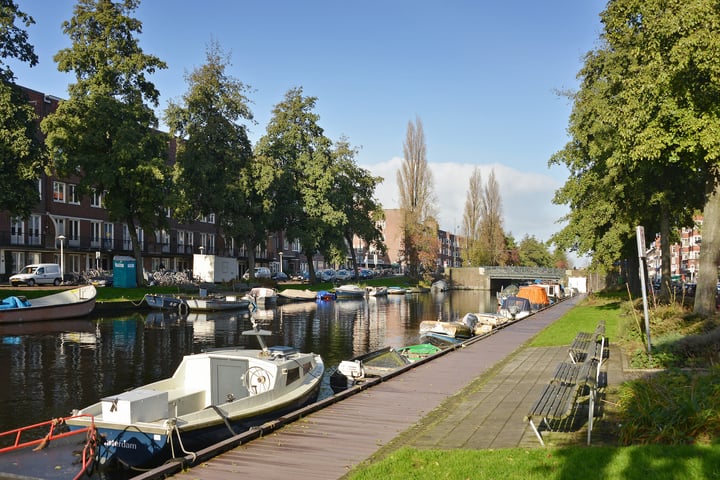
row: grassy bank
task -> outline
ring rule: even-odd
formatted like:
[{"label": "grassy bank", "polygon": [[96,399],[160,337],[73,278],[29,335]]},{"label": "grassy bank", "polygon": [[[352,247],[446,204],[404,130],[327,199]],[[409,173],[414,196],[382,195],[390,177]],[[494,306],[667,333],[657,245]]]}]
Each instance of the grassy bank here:
[{"label": "grassy bank", "polygon": [[[661,365],[664,369],[628,383],[612,393],[613,408],[605,408],[606,415],[613,415],[612,421],[603,418],[599,423],[614,424],[611,438],[601,446],[566,446],[554,448],[522,448],[495,450],[420,450],[406,447],[387,453],[376,461],[372,459],[349,472],[346,477],[351,480],[383,479],[557,479],[578,478],[669,479],[687,478],[700,479],[720,479],[720,387],[720,369],[677,370],[683,350],[676,346],[685,344],[680,338],[692,338],[691,345],[708,345],[715,337],[714,321],[695,319],[680,307],[656,306],[651,312],[651,331],[661,331],[653,357],[672,359],[672,365]],[[528,345],[537,347],[568,345],[579,331],[593,331],[599,320],[605,320],[608,337],[626,354],[642,356],[642,335],[638,318],[638,305],[633,305],[620,293],[593,295],[536,336]],[[707,366],[712,364],[712,351],[700,355],[696,349],[689,363],[697,364],[699,354]],[[667,330],[674,330],[674,349],[665,340]]]},{"label": "grassy bank", "polygon": [[[97,302],[140,302],[146,293],[198,295],[200,287],[195,285],[163,286],[129,288],[103,287],[97,287]],[[60,291],[60,289],[45,287],[40,288],[34,287],[4,287],[0,295],[3,298],[10,296],[23,296],[29,299],[35,298]],[[270,281],[261,283],[262,285],[283,290],[288,288],[307,289],[312,291],[331,290],[336,286],[330,282],[318,283],[312,285],[305,283],[284,282],[280,284]],[[411,285],[406,277],[384,277],[386,278],[370,279],[357,283],[362,286],[394,286],[407,287]],[[221,284],[202,286],[210,292],[240,292],[249,290],[252,286],[261,284],[257,282],[252,284],[241,282],[233,284]]]}]

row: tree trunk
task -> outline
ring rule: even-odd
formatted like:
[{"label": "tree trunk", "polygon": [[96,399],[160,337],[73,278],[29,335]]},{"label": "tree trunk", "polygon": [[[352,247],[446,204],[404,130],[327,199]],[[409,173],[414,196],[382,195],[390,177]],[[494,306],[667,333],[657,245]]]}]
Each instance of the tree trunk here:
[{"label": "tree trunk", "polygon": [[137,286],[144,286],[145,282],[143,262],[141,250],[135,225],[133,219],[131,218],[126,220],[133,250],[133,255],[136,260],[136,282]]},{"label": "tree trunk", "polygon": [[707,199],[703,213],[703,218],[701,252],[699,262],[699,272],[697,278],[697,284],[694,307],[694,313],[706,317],[713,315],[716,311],[716,302],[718,275],[718,259],[720,251],[720,184],[716,178],[713,189]]},{"label": "tree trunk", "polygon": [[254,278],[255,260],[255,253],[256,245],[254,241],[250,241],[245,243],[247,251],[248,267],[248,281],[254,281],[255,277]]},{"label": "tree trunk", "polygon": [[667,207],[661,207],[660,229],[661,257],[661,283],[659,296],[662,301],[668,302],[671,294],[671,264],[670,241],[670,225]]}]

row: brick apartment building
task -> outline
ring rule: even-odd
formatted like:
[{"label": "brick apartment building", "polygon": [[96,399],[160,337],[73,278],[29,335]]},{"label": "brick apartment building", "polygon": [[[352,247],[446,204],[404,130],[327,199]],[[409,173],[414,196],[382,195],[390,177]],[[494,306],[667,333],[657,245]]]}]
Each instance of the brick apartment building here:
[{"label": "brick apartment building", "polygon": [[[92,269],[110,270],[113,257],[133,255],[129,232],[125,224],[110,221],[103,205],[103,192],[96,192],[88,197],[79,197],[77,190],[78,178],[58,178],[43,174],[38,182],[38,201],[28,219],[12,217],[8,212],[0,212],[0,277],[3,281],[25,265],[33,263],[63,263],[66,272],[80,273]],[[247,250],[224,236],[213,214],[190,224],[180,223],[168,216],[169,229],[152,231],[138,230],[143,260],[143,268],[147,271],[157,271],[162,264],[167,270],[180,271],[192,269],[193,253],[238,258],[240,275],[247,269]],[[286,239],[282,232],[269,233],[266,244],[259,247],[255,253],[256,265],[291,273],[307,270],[308,264],[297,241]],[[386,257],[357,239],[353,244],[358,262],[371,268],[401,264],[402,222],[399,209],[385,211],[386,219],[380,224],[388,250]],[[438,231],[442,249],[438,254],[438,267],[460,266],[459,243],[456,236],[447,232]],[[40,119],[55,111],[61,99],[31,89],[23,88]],[[316,269],[330,267],[320,255],[312,259]],[[171,140],[168,162],[174,162],[176,148]]]}]

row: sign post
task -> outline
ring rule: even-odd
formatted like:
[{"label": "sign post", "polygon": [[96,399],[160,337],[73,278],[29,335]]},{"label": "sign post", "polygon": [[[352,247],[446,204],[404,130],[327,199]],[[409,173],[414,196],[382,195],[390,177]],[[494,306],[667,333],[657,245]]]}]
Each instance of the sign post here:
[{"label": "sign post", "polygon": [[637,241],[639,260],[639,268],[642,292],[645,327],[647,343],[647,349],[648,357],[652,356],[651,347],[650,330],[647,293],[646,284],[646,262],[645,243],[644,226],[637,226],[636,229]]}]

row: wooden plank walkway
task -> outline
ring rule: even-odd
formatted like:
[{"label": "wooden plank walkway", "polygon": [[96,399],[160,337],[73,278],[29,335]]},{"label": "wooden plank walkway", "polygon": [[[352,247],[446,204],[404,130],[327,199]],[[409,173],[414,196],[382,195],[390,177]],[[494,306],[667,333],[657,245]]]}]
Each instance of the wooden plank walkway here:
[{"label": "wooden plank walkway", "polygon": [[[172,475],[178,479],[222,479],[240,477],[286,480],[292,478],[337,479],[409,428],[421,425],[423,418],[482,374],[514,352],[533,336],[574,306],[583,297],[579,296],[568,300],[500,330],[491,335],[410,369],[399,375],[333,403],[277,430],[231,449],[180,473],[180,465],[169,464],[134,477],[138,480],[162,478]],[[503,448],[519,445],[526,436],[523,407],[546,381],[556,363],[555,358],[567,354],[565,349],[525,349],[513,358],[489,382],[494,387],[471,395],[475,408],[454,410],[432,429],[422,432],[414,441],[417,447],[436,448],[439,443],[446,448]],[[484,425],[494,431],[490,434],[483,429]]]}]

